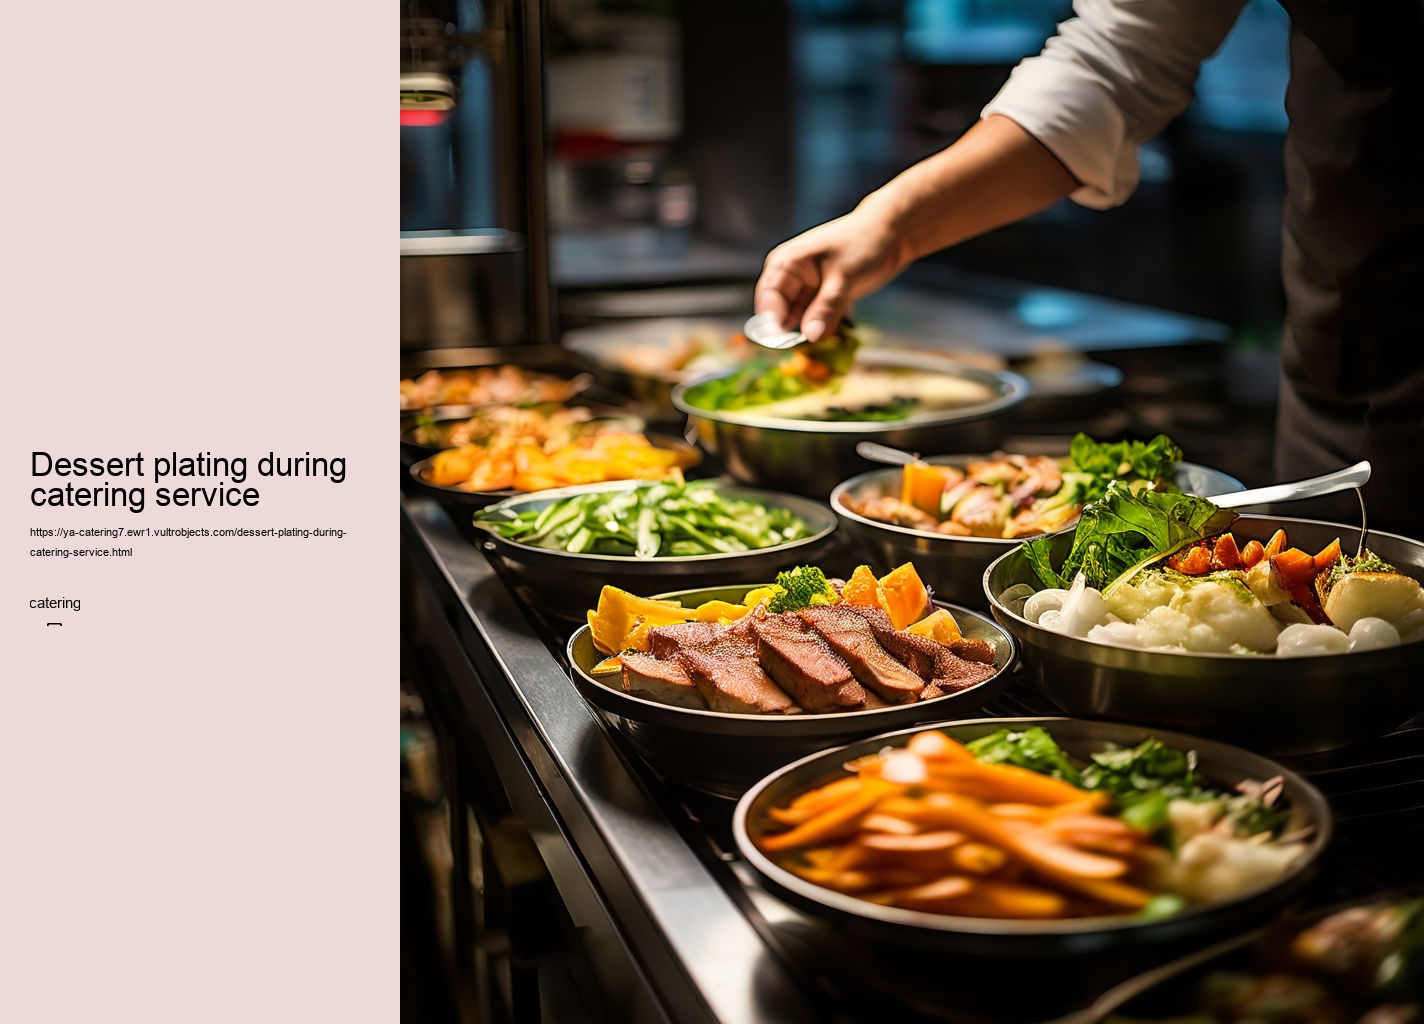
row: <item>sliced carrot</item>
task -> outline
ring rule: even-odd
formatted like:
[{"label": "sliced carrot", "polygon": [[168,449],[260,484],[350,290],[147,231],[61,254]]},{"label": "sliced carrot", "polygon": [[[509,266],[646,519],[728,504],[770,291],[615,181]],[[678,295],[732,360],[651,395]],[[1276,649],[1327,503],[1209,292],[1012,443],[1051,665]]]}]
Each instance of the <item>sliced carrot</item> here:
[{"label": "sliced carrot", "polygon": [[1005,803],[995,803],[988,807],[989,812],[999,817],[1015,820],[1024,820],[1032,822],[1039,822],[1045,820],[1048,816],[1047,808],[1042,806],[1022,803]]},{"label": "sliced carrot", "polygon": [[883,797],[897,787],[878,779],[869,778],[861,780],[862,785],[859,793],[782,833],[762,838],[760,844],[763,849],[770,851],[788,850],[799,846],[816,845],[838,839],[846,838],[855,833],[859,819]]},{"label": "sliced carrot", "polygon": [[1112,879],[1099,879],[1075,878],[1071,887],[1093,899],[1116,908],[1136,910],[1145,906],[1151,899],[1151,893],[1136,886]]},{"label": "sliced carrot", "polygon": [[1312,559],[1316,573],[1322,572],[1330,568],[1339,558],[1341,554],[1341,546],[1338,537],[1328,545]]},{"label": "sliced carrot", "polygon": [[1291,548],[1281,552],[1270,559],[1271,570],[1283,587],[1308,586],[1316,574],[1314,560],[1312,556],[1298,548]]},{"label": "sliced carrot", "polygon": [[991,799],[996,802],[1054,805],[1087,800],[1107,801],[1106,794],[1088,794],[1069,783],[1020,767],[1002,764],[976,763],[930,764],[930,779],[954,784],[969,783],[982,792],[986,791],[992,794]]},{"label": "sliced carrot", "polygon": [[1215,543],[1213,553],[1213,561],[1216,566],[1222,569],[1239,569],[1242,565],[1242,559],[1233,535],[1229,532],[1221,535]]},{"label": "sliced carrot", "polygon": [[1212,549],[1198,543],[1170,557],[1167,564],[1173,569],[1189,575],[1201,575],[1211,571],[1212,563]]},{"label": "sliced carrot", "polygon": [[912,835],[920,832],[920,827],[914,823],[905,819],[879,813],[868,815],[861,823],[861,829],[866,832],[881,833],[896,835]]},{"label": "sliced carrot", "polygon": [[874,834],[863,837],[859,842],[865,847],[881,851],[912,852],[946,851],[965,842],[966,838],[963,833],[950,830],[940,830],[909,835],[900,835],[884,833]]},{"label": "sliced carrot", "polygon": [[1268,559],[1274,557],[1285,549],[1287,541],[1284,529],[1278,529],[1272,536],[1264,547],[1263,556]]},{"label": "sliced carrot", "polygon": [[1001,848],[978,842],[965,842],[948,850],[949,861],[957,868],[974,875],[985,875],[994,873],[1003,867],[1008,860],[1008,856]]},{"label": "sliced carrot", "polygon": [[848,799],[860,793],[864,782],[858,777],[847,777],[799,795],[785,808],[768,808],[768,815],[774,820],[782,824],[797,825],[808,820],[842,800]]},{"label": "sliced carrot", "polygon": [[970,892],[976,884],[961,876],[946,876],[937,880],[889,894],[891,904],[909,909],[934,912],[952,912],[953,903]]},{"label": "sliced carrot", "polygon": [[905,747],[914,752],[927,759],[938,759],[972,763],[977,763],[972,753],[962,744],[938,730],[928,730],[912,736]]},{"label": "sliced carrot", "polygon": [[976,880],[973,888],[953,903],[953,913],[971,916],[1034,919],[1062,917],[1067,909],[1068,902],[1062,895],[1043,888],[997,880]]},{"label": "sliced carrot", "polygon": [[1241,558],[1243,565],[1249,568],[1259,563],[1264,556],[1264,547],[1259,541],[1252,539],[1241,550]]}]

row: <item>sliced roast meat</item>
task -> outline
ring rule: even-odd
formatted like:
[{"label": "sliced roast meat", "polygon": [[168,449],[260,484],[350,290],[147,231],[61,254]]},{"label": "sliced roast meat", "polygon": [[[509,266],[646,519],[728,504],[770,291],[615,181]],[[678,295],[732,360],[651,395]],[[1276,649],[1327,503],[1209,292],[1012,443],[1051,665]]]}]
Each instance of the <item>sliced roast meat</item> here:
[{"label": "sliced roast meat", "polygon": [[769,675],[803,708],[811,712],[834,711],[863,707],[867,692],[855,679],[849,667],[833,654],[817,633],[795,614],[779,614],[754,620],[751,626],[758,639],[758,658]]},{"label": "sliced roast meat", "polygon": [[621,656],[622,668],[622,689],[632,695],[679,707],[706,709],[708,705],[681,663],[675,660],[660,660],[646,653],[628,653]]},{"label": "sliced roast meat", "polygon": [[960,637],[951,641],[948,646],[951,653],[963,659],[990,665],[994,664],[996,657],[996,651],[993,645],[982,639]]},{"label": "sliced roast meat", "polygon": [[[846,606],[865,619],[877,641],[891,654],[923,679],[946,693],[964,689],[991,677],[996,673],[991,655],[987,663],[958,656],[949,648],[931,639],[895,629],[888,616],[878,607]],[[980,641],[970,641],[964,650],[983,656],[983,651],[976,645],[992,646]],[[929,695],[921,693],[921,699],[930,699]]]},{"label": "sliced roast meat", "polygon": [[649,632],[649,649],[653,656],[659,659],[668,659],[687,648],[704,644],[713,640],[725,631],[725,627],[713,624],[694,621],[665,626],[656,627]]},{"label": "sliced roast meat", "polygon": [[755,659],[719,656],[708,652],[692,649],[681,652],[677,657],[710,709],[717,712],[755,714],[796,714],[802,710],[768,676]]},{"label": "sliced roast meat", "polygon": [[800,613],[836,656],[845,662],[857,680],[869,690],[890,703],[907,703],[918,699],[925,685],[925,680],[889,654],[875,638],[867,620],[842,605],[809,608]]}]

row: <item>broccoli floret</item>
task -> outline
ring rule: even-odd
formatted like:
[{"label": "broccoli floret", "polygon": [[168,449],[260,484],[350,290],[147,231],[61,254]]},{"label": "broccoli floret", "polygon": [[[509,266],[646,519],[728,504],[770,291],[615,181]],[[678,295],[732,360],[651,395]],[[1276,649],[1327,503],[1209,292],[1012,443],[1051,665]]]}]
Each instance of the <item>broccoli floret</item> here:
[{"label": "broccoli floret", "polygon": [[809,566],[799,566],[791,570],[779,573],[777,579],[777,585],[783,592],[774,596],[768,604],[768,610],[773,613],[795,611],[814,606],[834,604],[839,601],[839,595],[830,584],[821,569]]}]

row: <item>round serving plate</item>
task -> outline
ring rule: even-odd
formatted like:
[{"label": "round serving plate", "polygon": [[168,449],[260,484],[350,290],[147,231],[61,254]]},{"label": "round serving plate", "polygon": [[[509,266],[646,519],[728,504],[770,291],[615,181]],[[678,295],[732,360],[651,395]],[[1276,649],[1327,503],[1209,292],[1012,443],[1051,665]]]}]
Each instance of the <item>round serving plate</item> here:
[{"label": "round serving plate", "polygon": [[1016,374],[971,366],[935,354],[891,349],[862,348],[857,354],[856,366],[910,370],[922,374],[940,374],[984,384],[993,394],[986,402],[938,411],[914,414],[895,421],[816,421],[757,415],[755,410],[713,411],[697,406],[698,391],[708,380],[677,385],[671,398],[676,407],[689,416],[689,429],[701,443],[719,457],[732,475],[748,484],[785,489],[817,498],[827,496],[840,480],[871,465],[856,452],[858,442],[871,441],[909,451],[930,449],[991,450],[1006,432],[1001,416],[1028,397],[1029,384]]},{"label": "round serving plate", "polygon": [[742,552],[640,559],[628,556],[568,552],[536,547],[503,538],[482,520],[508,512],[537,511],[561,499],[591,493],[618,492],[652,484],[648,481],[615,481],[518,495],[485,509],[474,525],[485,533],[485,542],[512,571],[515,589],[525,601],[545,615],[583,623],[589,610],[595,607],[604,584],[636,593],[670,586],[693,587],[742,582],[751,585],[792,564],[810,564],[830,546],[838,521],[823,504],[800,497],[717,482],[708,483],[729,498],[787,509],[803,520],[811,532],[806,537],[778,545]]},{"label": "round serving plate", "polygon": [[[1097,954],[1193,939],[1204,940],[1265,919],[1301,886],[1330,841],[1333,820],[1327,802],[1315,787],[1279,764],[1239,748],[1178,733],[1115,723],[1066,718],[1021,718],[928,723],[814,754],[777,770],[749,789],[739,802],[732,824],[738,850],[771,893],[841,933],[916,951],[987,956],[1041,958]],[[963,743],[1004,728],[1022,728],[1041,725],[1068,754],[1085,761],[1092,753],[1134,746],[1152,736],[1174,748],[1197,751],[1197,770],[1216,787],[1229,791],[1239,782],[1281,777],[1292,814],[1284,830],[1313,829],[1302,857],[1281,879],[1235,898],[1193,906],[1168,918],[1146,919],[1131,915],[1039,921],[955,916],[883,906],[816,885],[779,866],[756,846],[756,840],[784,828],[769,818],[769,808],[785,805],[803,792],[847,775],[844,764],[856,758],[906,743],[916,732],[935,727]]]},{"label": "round serving plate", "polygon": [[[846,504],[846,498],[862,499],[879,494],[898,494],[901,468],[885,467],[855,476],[837,485],[830,494],[830,506],[841,519],[846,533],[872,554],[872,568],[888,569],[910,560],[938,582],[940,597],[977,607],[987,607],[982,574],[994,560],[1019,546],[1020,539],[950,536],[879,522],[852,511]],[[1207,496],[1244,490],[1244,484],[1223,472],[1181,461],[1175,466],[1174,483],[1186,493]],[[951,455],[924,459],[928,464],[961,467],[990,456],[979,455]]]},{"label": "round serving plate", "polygon": [[[1000,595],[1017,582],[1040,586],[1020,548],[995,559],[983,576],[984,590],[995,618],[1019,640],[1028,673],[1042,692],[1067,714],[1183,729],[1275,754],[1301,754],[1341,747],[1386,733],[1424,710],[1424,640],[1372,651],[1297,657],[1154,651],[1108,645],[1054,632],[1027,620],[1000,601]],[[1356,550],[1359,528],[1311,520],[1243,514],[1230,527],[1239,544],[1254,539],[1265,543],[1277,529],[1285,529],[1290,545],[1318,551],[1337,538],[1345,551]],[[1370,530],[1367,540],[1370,550],[1405,573],[1424,581],[1424,544],[1393,534]],[[1059,565],[1073,543],[1074,530],[1053,536],[1051,560]]]},{"label": "round serving plate", "polygon": [[[588,625],[572,635],[567,650],[572,679],[582,696],[625,736],[644,759],[664,778],[703,792],[734,799],[771,769],[816,750],[877,732],[975,711],[1003,688],[1018,657],[1013,639],[987,616],[963,607],[941,604],[953,614],[964,637],[984,640],[995,646],[995,675],[973,686],[929,701],[861,711],[786,716],[734,714],[676,707],[624,693],[617,673],[597,677],[590,670],[606,656],[595,648]],[[692,606],[711,600],[739,602],[749,589],[767,583],[765,576],[758,583],[678,591],[658,596]]]}]

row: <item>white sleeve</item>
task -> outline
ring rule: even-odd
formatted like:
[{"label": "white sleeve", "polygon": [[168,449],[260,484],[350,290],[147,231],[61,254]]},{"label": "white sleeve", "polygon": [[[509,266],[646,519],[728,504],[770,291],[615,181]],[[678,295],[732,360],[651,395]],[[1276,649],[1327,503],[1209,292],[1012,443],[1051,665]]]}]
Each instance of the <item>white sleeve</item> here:
[{"label": "white sleeve", "polygon": [[1247,0],[1074,0],[1074,17],[1061,24],[1040,55],[1023,60],[981,115],[999,114],[1011,118],[1050,150],[1082,185],[1070,197],[1085,206],[1107,208],[1126,201],[1138,184],[1138,147],[1189,106],[1199,65],[1219,47]]}]

